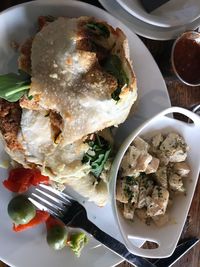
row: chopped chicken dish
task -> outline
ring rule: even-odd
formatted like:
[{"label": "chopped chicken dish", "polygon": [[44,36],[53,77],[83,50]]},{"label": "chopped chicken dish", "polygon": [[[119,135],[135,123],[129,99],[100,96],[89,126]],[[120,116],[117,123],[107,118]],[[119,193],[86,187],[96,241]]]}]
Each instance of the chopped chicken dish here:
[{"label": "chopped chicken dish", "polygon": [[171,132],[165,135],[160,133],[155,135],[150,139],[146,140],[146,138],[136,137],[126,152],[120,166],[116,188],[116,198],[123,215],[126,219],[133,220],[134,216],[135,216],[147,224],[153,222],[158,226],[163,226],[169,221],[168,208],[172,201],[173,196],[177,194],[182,194],[186,192],[184,185],[184,180],[188,175],[190,171],[190,168],[186,162],[188,147],[182,136],[175,132]]}]

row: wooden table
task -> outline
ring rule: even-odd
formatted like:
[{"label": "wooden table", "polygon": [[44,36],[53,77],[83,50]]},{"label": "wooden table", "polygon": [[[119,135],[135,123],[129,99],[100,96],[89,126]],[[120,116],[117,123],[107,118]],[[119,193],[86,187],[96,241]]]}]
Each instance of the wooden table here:
[{"label": "wooden table", "polygon": [[[173,41],[156,41],[141,37],[142,40],[146,45],[152,54],[160,69],[162,73],[166,83],[171,101],[172,106],[180,106],[189,109],[191,109],[194,104],[200,104],[200,87],[192,87],[185,85],[178,80],[174,74],[171,67],[170,61],[170,57],[171,49]],[[199,179],[195,193],[188,217],[185,227],[183,231],[181,239],[183,239],[196,236],[200,238],[200,181]],[[198,244],[175,264],[174,263],[174,267],[200,267],[200,244]],[[26,2],[22,0],[0,0],[0,11],[10,6],[24,2]],[[132,266],[125,262],[116,267],[127,267]],[[100,7],[100,4],[95,0],[84,1],[89,2],[94,4]],[[6,266],[2,263],[0,263],[0,267]],[[147,245],[151,246],[150,244]]]}]

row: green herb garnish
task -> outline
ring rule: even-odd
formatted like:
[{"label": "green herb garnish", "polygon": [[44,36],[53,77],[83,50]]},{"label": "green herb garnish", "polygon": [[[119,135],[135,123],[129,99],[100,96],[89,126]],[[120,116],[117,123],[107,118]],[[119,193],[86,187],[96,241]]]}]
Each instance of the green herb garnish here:
[{"label": "green herb garnish", "polygon": [[119,96],[121,92],[121,88],[119,87],[118,86],[116,90],[115,88],[115,90],[111,95],[111,96],[115,101],[119,101],[120,99],[120,97]]},{"label": "green herb garnish", "polygon": [[88,141],[89,149],[84,156],[82,160],[82,163],[89,163],[91,167],[91,173],[97,178],[99,177],[109,156],[111,151],[111,147],[109,143],[102,137],[95,134],[95,139],[93,140]]},{"label": "green herb garnish", "polygon": [[129,185],[137,185],[138,183],[133,176],[126,176],[126,183]]},{"label": "green herb garnish", "polygon": [[28,97],[28,100],[32,100],[33,98],[33,96],[31,95],[26,97]]},{"label": "green herb garnish", "polygon": [[77,233],[71,234],[70,239],[67,243],[68,243],[70,247],[77,257],[79,257],[81,252],[81,251],[88,242],[88,239],[85,233],[81,232],[79,233]]},{"label": "green herb garnish", "polygon": [[88,23],[87,22],[86,27],[89,29],[94,33],[98,35],[102,36],[106,38],[109,38],[110,34],[109,30],[108,29],[105,25],[101,23],[91,22],[92,23]]},{"label": "green herb garnish", "polygon": [[124,188],[124,192],[125,194],[128,198],[128,202],[131,202],[133,196],[133,192],[130,188],[129,185],[125,185]]},{"label": "green herb garnish", "polygon": [[120,99],[119,95],[120,95],[122,87],[127,84],[128,86],[129,80],[124,70],[123,71],[122,63],[120,59],[117,55],[110,55],[106,60],[103,65],[104,70],[112,75],[117,79],[118,85],[114,92],[111,95],[111,96],[115,101],[119,101]]},{"label": "green herb garnish", "polygon": [[10,102],[15,102],[17,101],[29,90],[31,81],[31,77],[26,73],[22,71],[19,71],[19,74],[11,73],[3,75],[0,75],[0,98],[2,98]]}]

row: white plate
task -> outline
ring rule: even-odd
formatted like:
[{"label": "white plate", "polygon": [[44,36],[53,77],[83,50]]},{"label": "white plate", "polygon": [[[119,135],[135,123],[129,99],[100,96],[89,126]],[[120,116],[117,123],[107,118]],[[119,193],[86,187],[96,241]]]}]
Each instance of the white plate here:
[{"label": "white plate", "polygon": [[150,24],[162,27],[170,27],[179,26],[184,24],[189,23],[200,17],[200,0],[171,0],[150,13],[147,12],[142,5],[140,0],[116,0],[125,10],[137,18],[141,20]]},{"label": "white plate", "polygon": [[114,16],[124,23],[127,26],[134,32],[140,35],[151,39],[158,40],[168,40],[177,38],[181,33],[190,30],[196,29],[200,24],[200,18],[194,20],[193,22],[189,23],[176,27],[169,27],[171,28],[161,27],[150,24],[138,19],[130,14],[126,11],[118,4],[116,0],[99,0],[102,6]]},{"label": "white plate", "polygon": [[[4,73],[16,71],[16,62],[17,56],[10,46],[10,42],[14,40],[20,42],[30,36],[36,31],[37,19],[38,15],[47,15],[76,17],[82,15],[90,15],[106,21],[115,27],[121,27],[127,36],[130,44],[130,53],[138,80],[139,102],[135,115],[132,114],[123,126],[120,126],[118,130],[118,141],[122,140],[133,128],[160,111],[170,106],[170,102],[165,84],[161,74],[156,64],[151,55],[139,38],[119,21],[104,11],[95,7],[82,2],[75,1],[55,0],[47,1],[42,0],[38,1],[30,2],[13,7],[0,14],[0,73]],[[74,267],[107,267],[114,266],[123,260],[102,246],[92,239],[84,250],[81,257],[78,259],[67,249],[57,252],[52,251],[46,243],[45,236],[45,230],[42,226],[23,233],[13,233],[11,230],[11,222],[8,217],[7,212],[7,205],[12,195],[0,185],[1,204],[0,209],[1,226],[0,229],[0,258],[11,266],[20,267],[33,267],[37,266],[48,267],[61,267],[65,266]],[[122,240],[121,236],[115,222],[110,204],[103,208],[99,208],[93,204],[86,201],[84,204],[88,212],[89,218],[101,228],[116,238]],[[6,176],[6,171],[1,169],[1,182]],[[135,246],[139,246],[144,242],[140,240],[134,240]],[[75,195],[79,201],[83,202],[83,198],[79,196]],[[1,146],[0,153],[2,159],[3,151]]]}]

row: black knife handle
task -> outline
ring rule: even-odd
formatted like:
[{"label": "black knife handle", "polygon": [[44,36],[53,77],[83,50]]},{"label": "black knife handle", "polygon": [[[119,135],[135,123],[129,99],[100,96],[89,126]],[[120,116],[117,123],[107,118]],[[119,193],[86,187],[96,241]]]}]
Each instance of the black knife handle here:
[{"label": "black knife handle", "polygon": [[105,246],[117,254],[122,257],[127,261],[132,264],[138,267],[155,267],[155,265],[143,258],[135,255],[129,252],[125,246],[125,245],[120,242],[104,232],[100,229],[94,224],[90,221],[88,220],[83,222],[85,223],[81,225],[81,228],[85,230],[86,232],[90,234],[97,240]]}]

